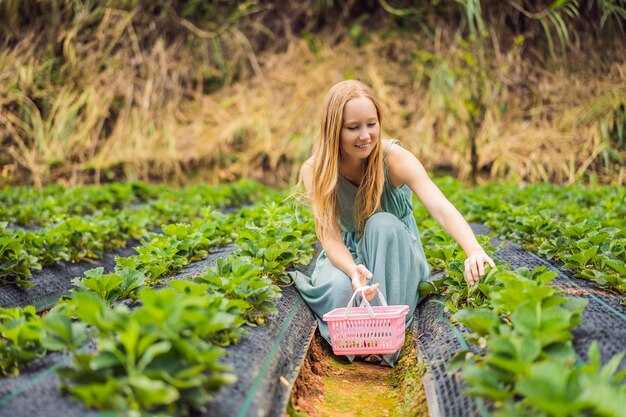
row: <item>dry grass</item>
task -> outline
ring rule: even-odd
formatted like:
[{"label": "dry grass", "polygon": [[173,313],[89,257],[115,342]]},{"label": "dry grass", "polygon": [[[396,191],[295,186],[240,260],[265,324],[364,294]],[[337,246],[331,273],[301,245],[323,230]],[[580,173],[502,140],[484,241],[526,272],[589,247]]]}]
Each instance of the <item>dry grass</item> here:
[{"label": "dry grass", "polygon": [[[406,73],[401,81],[401,76],[393,73],[393,66],[382,65],[378,49],[381,43],[372,43],[359,52],[346,42],[333,46],[323,45],[318,54],[313,54],[303,40],[292,42],[286,54],[268,56],[264,63],[264,75],[223,89],[217,93],[185,105],[183,113],[191,115],[188,126],[179,135],[188,139],[180,144],[187,150],[186,158],[208,158],[216,162],[223,155],[237,155],[235,160],[221,167],[220,177],[229,178],[238,175],[251,176],[279,184],[294,179],[299,163],[309,156],[319,121],[319,108],[326,90],[334,83],[351,74],[357,75],[373,85],[381,97],[390,115],[386,127],[388,131],[400,131],[403,127],[394,111],[401,108],[399,102],[405,94],[398,94],[403,83],[409,82]],[[396,83],[385,81],[396,78]]]},{"label": "dry grass", "polygon": [[[220,76],[216,68],[220,63],[210,62],[215,56],[207,56],[196,65],[188,65],[198,61],[198,51],[204,44],[189,45],[185,36],[165,41],[158,22],[137,19],[139,9],[121,10],[110,7],[84,7],[54,35],[55,43],[45,38],[53,33],[42,33],[40,28],[31,28],[10,48],[0,49],[0,139],[7,152],[0,160],[4,165],[0,180],[26,182],[39,186],[46,181],[77,182],[92,181],[99,182],[101,178],[167,178],[181,173],[180,139],[174,135],[181,125],[180,109],[183,101],[191,101],[202,87],[193,80]],[[221,58],[231,65],[240,65],[240,59],[247,59],[245,39],[226,31],[204,42],[220,50]],[[137,28],[138,23],[145,23],[146,27]]]},{"label": "dry grass", "polygon": [[[300,162],[308,157],[317,127],[319,106],[328,87],[347,76],[354,76],[370,83],[381,97],[386,112],[385,129],[388,136],[400,138],[407,147],[416,153],[429,169],[448,165],[466,179],[470,173],[467,138],[468,131],[461,111],[456,117],[436,102],[440,100],[416,74],[419,64],[407,59],[418,45],[405,40],[374,40],[358,51],[347,41],[334,46],[322,45],[318,54],[311,53],[304,41],[294,42],[285,54],[264,57],[264,75],[235,85],[185,105],[184,113],[190,115],[187,126],[179,133],[181,149],[186,149],[183,159],[206,158],[217,164],[225,156],[233,156],[228,164],[221,165],[218,177],[229,179],[241,174],[280,184],[294,180]],[[515,96],[520,92],[502,89],[497,98],[508,106],[504,112],[496,104],[488,108],[479,135],[479,166],[489,178],[515,178],[528,181],[553,181],[570,183],[580,180],[606,144],[599,137],[598,123],[601,118],[581,118],[580,113],[590,108],[590,102],[599,100],[596,91],[612,91],[613,100],[609,103],[603,101],[605,110],[612,109],[626,98],[624,90],[615,89],[624,83],[623,77],[582,80],[575,75],[543,74],[525,97]],[[458,80],[451,94],[461,94],[464,85]]]},{"label": "dry grass", "polygon": [[[452,33],[438,29],[432,39],[387,35],[385,40],[372,33],[362,48],[356,48],[342,28],[305,40],[290,34],[285,51],[271,49],[256,56],[247,37],[236,25],[215,36],[180,18],[178,23],[190,36],[165,39],[154,22],[137,20],[136,12],[102,7],[77,16],[57,36],[57,55],[46,53],[47,40],[36,29],[26,33],[10,48],[0,48],[0,139],[4,152],[0,159],[0,182],[30,182],[38,186],[47,181],[85,182],[124,178],[189,180],[196,176],[215,182],[246,176],[282,186],[295,183],[299,164],[309,156],[318,125],[319,109],[325,91],[334,83],[345,78],[359,78],[372,85],[384,104],[386,135],[398,138],[431,169],[447,168],[462,178],[470,177],[469,137],[472,117],[465,103],[475,91],[484,110],[477,128],[478,164],[484,178],[513,178],[526,181],[576,182],[595,171],[606,181],[626,183],[626,173],[616,162],[600,164],[613,144],[607,143],[606,132],[615,122],[615,111],[626,103],[626,61],[611,56],[610,74],[593,75],[594,66],[548,71],[523,59],[523,40],[506,52],[487,46],[477,72],[468,68],[468,56],[479,56]],[[202,83],[222,77],[227,86],[207,95]],[[271,29],[251,20],[261,32],[269,33]],[[489,45],[500,44],[495,37]]]}]

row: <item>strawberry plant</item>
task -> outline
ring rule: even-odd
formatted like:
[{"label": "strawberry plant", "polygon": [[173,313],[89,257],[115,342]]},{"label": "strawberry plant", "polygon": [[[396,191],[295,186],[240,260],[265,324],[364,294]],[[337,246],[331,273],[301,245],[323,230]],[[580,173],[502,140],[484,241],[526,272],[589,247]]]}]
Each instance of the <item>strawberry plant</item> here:
[{"label": "strawberry plant", "polygon": [[[30,274],[31,269],[58,261],[78,261],[100,258],[104,252],[112,251],[125,245],[128,240],[133,239],[138,240],[147,236],[149,229],[155,230],[159,225],[182,221],[194,222],[207,216],[208,206],[222,207],[226,204],[237,204],[260,198],[263,188],[257,184],[249,181],[243,181],[234,184],[217,187],[195,186],[180,190],[174,190],[155,186],[152,197],[157,195],[156,189],[160,191],[159,199],[149,201],[147,205],[139,206],[128,206],[120,212],[116,208],[115,198],[111,197],[112,203],[102,203],[100,208],[101,199],[108,193],[98,193],[98,189],[82,194],[77,188],[70,205],[45,218],[49,223],[44,225],[40,230],[26,232],[19,230],[9,233],[4,230],[0,231],[0,239],[4,239],[8,247],[11,239],[10,249],[0,253],[0,282],[10,282],[21,285],[29,285],[26,279]],[[75,200],[82,195],[87,201],[93,202],[92,216],[86,217],[74,216],[73,213],[86,214],[85,210],[72,210],[73,205],[81,205]],[[23,256],[16,262],[14,253],[29,253],[30,260]],[[203,256],[202,248],[196,255],[191,255],[192,260]],[[211,235],[211,231],[202,231],[204,236]],[[268,192],[271,198],[276,198],[275,192]],[[146,196],[138,197],[140,201],[146,200]],[[48,196],[45,201],[50,202],[52,197]],[[211,246],[219,242],[210,242]],[[11,236],[7,241],[5,235]],[[128,199],[129,203],[136,200]],[[9,225],[4,224],[3,230]],[[138,187],[134,192],[140,192]]]},{"label": "strawberry plant", "polygon": [[14,376],[19,374],[19,367],[29,362],[36,357],[43,356],[45,352],[42,342],[44,334],[42,322],[39,316],[37,316],[34,306],[28,306],[24,308],[17,307],[8,309],[0,308],[0,374],[7,376]]},{"label": "strawberry plant", "polygon": [[145,281],[145,277],[144,273],[136,269],[128,268],[116,268],[115,273],[104,274],[104,269],[100,267],[93,269],[84,272],[85,278],[75,278],[71,281],[75,288],[71,292],[82,291],[92,291],[96,293],[105,300],[109,305],[119,300],[127,298],[138,289],[144,286]]},{"label": "strawberry plant", "polygon": [[219,294],[228,299],[245,301],[248,307],[244,311],[246,319],[250,324],[264,324],[266,314],[278,312],[271,300],[280,297],[280,289],[275,286],[270,278],[262,274],[261,268],[255,264],[252,258],[236,255],[232,255],[224,259],[218,259],[215,267],[209,268],[205,274],[194,279],[195,282],[208,284],[211,293]]},{"label": "strawberry plant", "polygon": [[6,229],[7,225],[5,221],[0,224],[0,284],[5,284],[10,282],[18,285],[29,286],[33,285],[21,277],[30,275],[32,269],[41,269],[41,265],[38,261],[36,257],[29,253],[26,249],[32,240],[24,231],[20,230],[10,231]]},{"label": "strawberry plant", "polygon": [[581,414],[616,416],[622,415],[604,404],[604,401],[590,400],[582,388],[590,379],[597,382],[596,391],[602,398],[612,394],[618,398],[626,395],[626,391],[619,384],[625,375],[614,374],[624,354],[617,355],[603,368],[598,367],[600,361],[596,346],[592,346],[590,353],[590,363],[581,367],[576,365],[577,361],[576,354],[571,344],[573,328],[580,323],[586,303],[585,299],[562,297],[558,288],[548,286],[549,282],[556,277],[556,273],[548,271],[544,266],[531,271],[524,267],[514,271],[498,271],[493,276],[497,284],[489,287],[484,308],[467,307],[453,315],[453,319],[475,333],[467,339],[478,345],[483,353],[479,355],[465,351],[459,352],[449,364],[451,371],[462,367],[462,376],[469,383],[468,394],[487,398],[493,401],[496,411],[494,416],[519,415],[576,416]]},{"label": "strawberry plant", "polygon": [[127,414],[134,411],[187,415],[191,409],[202,410],[202,406],[211,399],[212,393],[223,384],[233,382],[234,378],[218,360],[224,351],[215,344],[224,341],[223,333],[230,333],[237,324],[237,304],[216,295],[198,295],[179,287],[154,290],[145,287],[139,293],[140,306],[130,311],[123,303],[113,309],[95,293],[81,293],[54,313],[63,312],[91,326],[95,344],[99,348],[95,354],[75,349],[82,337],[81,328],[74,330],[64,320],[52,321],[64,331],[56,331],[55,346],[73,351],[76,358],[74,366],[64,368],[59,372],[64,384],[64,389],[90,407]]},{"label": "strawberry plant", "polygon": [[[461,211],[472,221],[482,222],[489,226],[497,233],[520,243],[524,249],[535,251],[548,259],[563,262],[563,266],[572,270],[577,277],[593,280],[601,286],[626,292],[626,276],[621,272],[626,264],[626,193],[623,188],[609,187],[556,186],[549,184],[533,184],[521,187],[511,184],[490,184],[467,191],[443,179],[440,183],[444,191]],[[417,203],[414,213],[418,223],[426,218],[428,213]],[[430,259],[438,269],[441,265],[437,259],[445,259],[449,254],[440,252]]]}]

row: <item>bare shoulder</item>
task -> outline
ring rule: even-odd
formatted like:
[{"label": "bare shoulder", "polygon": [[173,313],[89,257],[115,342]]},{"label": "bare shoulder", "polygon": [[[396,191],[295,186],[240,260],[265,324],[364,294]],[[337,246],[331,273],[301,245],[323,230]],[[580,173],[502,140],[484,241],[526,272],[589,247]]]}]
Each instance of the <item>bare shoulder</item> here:
[{"label": "bare shoulder", "polygon": [[313,157],[308,158],[302,165],[300,169],[300,176],[303,183],[306,189],[310,191],[311,182],[312,184],[313,169],[314,162]]},{"label": "bare shoulder", "polygon": [[302,165],[300,169],[300,175],[304,177],[305,175],[310,177],[312,175],[314,163],[313,157],[312,156],[306,160]]},{"label": "bare shoulder", "polygon": [[392,140],[386,140],[384,145],[388,148],[388,161],[392,163],[405,158],[415,158],[412,152],[411,152],[399,144],[391,141]]},{"label": "bare shoulder", "polygon": [[424,170],[422,165],[414,154],[405,148],[397,144],[391,144],[388,149],[387,164],[388,170],[392,183],[397,187],[401,186],[414,180],[416,175],[420,175]]}]

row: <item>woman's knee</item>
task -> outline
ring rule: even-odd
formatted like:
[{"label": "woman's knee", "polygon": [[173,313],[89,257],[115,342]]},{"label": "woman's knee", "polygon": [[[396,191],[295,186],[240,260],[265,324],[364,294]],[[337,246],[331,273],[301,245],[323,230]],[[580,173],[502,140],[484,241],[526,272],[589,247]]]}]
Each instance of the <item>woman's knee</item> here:
[{"label": "woman's knee", "polygon": [[364,230],[364,234],[375,233],[396,233],[399,231],[406,231],[404,224],[394,215],[390,213],[384,212],[379,212],[371,216],[367,221]]},{"label": "woman's knee", "polygon": [[333,266],[334,267],[328,267],[321,270],[315,270],[313,278],[314,278],[315,286],[324,288],[329,294],[345,297],[346,293],[350,298],[352,291],[351,278],[339,269]]}]

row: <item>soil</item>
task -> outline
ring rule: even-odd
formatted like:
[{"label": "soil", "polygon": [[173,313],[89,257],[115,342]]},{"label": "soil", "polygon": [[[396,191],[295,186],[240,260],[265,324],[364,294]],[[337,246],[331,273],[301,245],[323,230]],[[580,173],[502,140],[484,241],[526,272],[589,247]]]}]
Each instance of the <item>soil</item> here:
[{"label": "soil", "polygon": [[424,372],[424,365],[418,362],[413,335],[408,331],[402,355],[394,368],[385,367],[358,359],[351,364],[343,357],[335,356],[326,342],[316,333],[293,389],[287,415],[291,417],[417,417],[428,417],[428,410],[422,383],[422,376]]}]

